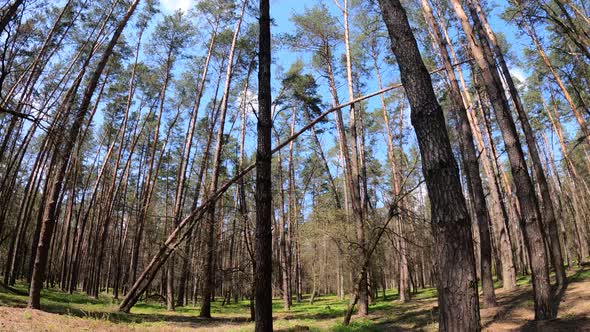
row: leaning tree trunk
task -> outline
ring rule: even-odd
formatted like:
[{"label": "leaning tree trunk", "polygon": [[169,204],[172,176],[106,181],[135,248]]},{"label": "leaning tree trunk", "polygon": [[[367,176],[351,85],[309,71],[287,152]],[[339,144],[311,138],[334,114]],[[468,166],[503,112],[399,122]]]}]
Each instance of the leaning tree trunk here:
[{"label": "leaning tree trunk", "polygon": [[[521,223],[532,271],[533,286],[535,301],[535,319],[540,320],[554,318],[556,313],[551,305],[551,292],[549,278],[548,263],[541,221],[541,215],[532,182],[527,169],[524,154],[505,94],[489,48],[481,36],[485,33],[477,20],[472,28],[459,0],[450,0],[467,36],[470,50],[479,68],[487,92],[495,112],[504,141],[516,187],[516,193],[520,204],[521,214]],[[476,32],[483,41],[477,39]]]},{"label": "leaning tree trunk", "polygon": [[[512,249],[512,243],[508,226],[509,220],[506,207],[501,196],[501,191],[497,174],[494,170],[493,162],[485,144],[482,133],[476,115],[468,110],[467,112],[472,130],[479,150],[481,154],[482,162],[487,179],[494,216],[491,220],[493,225],[492,230],[496,233],[496,237],[499,242],[502,270],[502,276],[503,288],[506,290],[513,290],[516,286],[516,274],[514,266],[514,261]],[[461,85],[466,109],[476,107],[469,91],[463,75],[461,71],[457,71],[457,76]],[[451,56],[454,62],[458,63],[457,56],[454,50],[447,32],[443,17],[439,16],[438,21]]]},{"label": "leaning tree trunk", "polygon": [[[259,163],[252,163],[247,166],[243,167],[240,172],[232,178],[228,180],[213,193],[209,193],[208,198],[198,206],[196,199],[193,210],[186,216],[172,232],[165,242],[155,254],[150,262],[135,282],[119,306],[119,310],[123,312],[128,312],[139,299],[140,296],[144,293],[159,270],[171,254],[188,236],[195,225],[203,216],[206,209],[212,204],[234,184],[241,183],[243,177],[256,167]],[[337,105],[323,112],[309,123],[301,128],[287,139],[271,150],[271,155],[283,148],[296,139],[312,127],[324,119],[328,115],[341,109],[391,90],[402,87],[402,84],[394,84],[381,90],[359,97],[352,101],[341,105]],[[272,235],[272,229],[267,229],[270,235]],[[272,237],[270,240],[272,245]]]},{"label": "leaning tree trunk", "polygon": [[[177,174],[178,178],[174,204],[174,221],[176,227],[180,221],[183,205],[187,174],[187,169],[191,151],[193,138],[196,126],[197,117],[206,82],[210,61],[217,34],[217,28],[218,20],[212,33],[202,74],[201,79],[197,88],[195,100],[188,128],[179,169]],[[188,274],[188,258],[184,258],[183,267],[180,280],[178,297],[176,305],[181,307],[184,303],[185,291]],[[188,252],[191,250],[185,250]]]},{"label": "leaning tree trunk", "polygon": [[[477,0],[467,1],[472,19],[482,25],[485,29],[487,38],[493,47],[494,52],[498,61],[512,100],[517,111],[529,150],[529,153],[534,172],[539,188],[543,210],[542,217],[544,224],[548,231],[547,236],[550,253],[556,273],[556,281],[559,286],[567,282],[560,243],[556,217],[548,183],[541,161],[537,146],[536,139],[523,106],[516,86],[512,79],[502,51],[490,26]],[[482,43],[488,43],[482,34]]]},{"label": "leaning tree trunk", "polygon": [[[227,110],[228,101],[230,97],[229,93],[234,64],[233,59],[247,0],[242,3],[241,11],[233,36],[231,47],[229,53],[225,80],[224,93],[222,97],[218,130],[216,137],[216,147],[213,160],[213,165],[211,182],[210,187],[210,193],[214,193],[217,189],[219,170],[220,172],[224,135],[224,127]],[[199,316],[208,318],[211,317],[211,303],[214,290],[214,281],[215,271],[213,262],[215,230],[215,221],[216,217],[215,212],[215,204],[211,204],[207,213],[205,237],[206,253],[205,262],[203,266],[203,274],[204,278],[203,289],[203,301]]]},{"label": "leaning tree trunk", "polygon": [[440,246],[435,254],[438,266],[439,331],[480,331],[480,323],[474,253],[472,247],[472,236],[470,218],[462,192],[458,169],[451,147],[442,110],[435,95],[429,74],[423,62],[405,12],[399,0],[380,0],[383,18],[387,27],[392,44],[392,48],[399,65],[401,78],[412,110],[411,118],[417,137],[421,154],[423,171],[431,204],[431,216],[435,240]]},{"label": "leaning tree trunk", "polygon": [[469,122],[467,111],[463,103],[463,99],[457,79],[448,53],[446,44],[438,26],[435,22],[434,16],[427,0],[422,0],[422,6],[424,10],[424,15],[433,32],[433,36],[447,73],[450,85],[450,91],[452,106],[459,118],[458,126],[459,137],[465,172],[467,177],[469,192],[473,202],[479,231],[481,262],[481,275],[483,294],[483,305],[486,307],[492,307],[496,306],[496,302],[492,276],[492,255],[491,240],[489,226],[490,221],[483,188],[482,182],[479,171],[478,158],[473,139],[473,134]]},{"label": "leaning tree trunk", "polygon": [[[41,289],[44,280],[50,241],[52,236],[54,226],[56,222],[58,197],[60,195],[67,168],[74,145],[77,142],[81,127],[87,114],[92,96],[97,86],[101,75],[114,48],[126,25],[138,5],[139,0],[134,0],[118,25],[94,71],[85,90],[81,103],[75,117],[74,122],[67,133],[67,139],[63,148],[56,152],[58,160],[57,164],[52,174],[50,187],[43,213],[43,219],[37,253],[35,260],[31,279],[30,294],[28,306],[35,309],[40,309],[40,303]],[[67,101],[69,105],[71,101]]]}]

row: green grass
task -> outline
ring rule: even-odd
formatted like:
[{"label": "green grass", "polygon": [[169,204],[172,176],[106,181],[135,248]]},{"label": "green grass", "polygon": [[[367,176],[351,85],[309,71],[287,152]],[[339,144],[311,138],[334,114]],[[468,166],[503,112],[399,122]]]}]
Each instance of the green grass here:
[{"label": "green grass", "polygon": [[[212,312],[215,319],[210,321],[198,319],[199,310],[198,306],[177,307],[175,312],[167,312],[164,304],[156,301],[140,302],[133,307],[130,314],[118,312],[118,301],[113,299],[110,294],[100,294],[97,299],[92,298],[83,293],[68,294],[55,289],[43,289],[41,304],[42,310],[52,313],[106,321],[133,326],[157,326],[172,322],[183,323],[192,323],[196,321],[206,327],[210,322],[221,323],[240,323],[235,331],[249,331],[253,329],[253,324],[248,322],[249,314],[249,301],[245,300],[221,306],[221,301],[213,301],[212,306]],[[309,327],[311,331],[377,331],[376,323],[370,320],[355,320],[348,326],[344,326],[340,323],[348,304],[348,299],[340,300],[336,295],[317,296],[313,304],[309,304],[309,294],[299,303],[294,302],[289,312],[284,310],[282,299],[273,299],[273,311],[280,319],[275,320],[275,328],[286,331],[295,330],[299,327]],[[0,287],[0,306],[25,307],[28,299],[26,295],[27,287],[23,284],[18,284],[13,287],[14,293]],[[385,300],[382,296],[370,305],[370,312],[389,310],[395,305],[393,301],[397,296],[397,292],[387,290]],[[428,296],[428,291],[421,290],[417,296]]]},{"label": "green grass", "polygon": [[579,270],[574,274],[569,277],[568,280],[571,282],[584,281],[582,280],[590,279],[590,270],[586,269],[582,269],[580,270]]},{"label": "green grass", "polygon": [[531,276],[529,275],[526,275],[522,276],[518,276],[516,280],[516,282],[517,286],[521,286],[530,284],[531,282]]},{"label": "green grass", "polygon": [[[370,314],[375,314],[366,319],[354,319],[348,327],[341,324],[349,299],[342,300],[334,295],[317,296],[313,304],[309,304],[309,295],[304,296],[302,303],[294,303],[289,311],[284,311],[282,299],[273,299],[273,311],[276,317],[274,325],[278,331],[299,331],[303,326],[313,331],[328,331],[341,332],[390,330],[395,328],[436,330],[436,314],[426,304],[436,300],[437,293],[435,288],[425,288],[412,295],[412,301],[403,305],[395,301],[398,295],[396,290],[388,290],[384,297],[381,291],[375,302],[370,305],[369,310]],[[155,327],[176,323],[199,327],[230,326],[235,331],[252,331],[253,323],[249,322],[249,301],[245,300],[221,306],[221,301],[213,301],[212,312],[215,319],[207,320],[198,318],[199,306],[177,307],[175,312],[168,312],[164,304],[158,301],[140,302],[133,307],[130,314],[118,312],[118,301],[113,299],[110,294],[101,294],[96,300],[83,293],[68,294],[55,289],[43,289],[41,302],[42,310],[52,313],[79,317],[139,327]],[[17,284],[11,292],[0,287],[0,306],[25,307],[27,303],[27,287],[23,284]],[[590,269],[581,269],[569,277],[570,283],[590,279]],[[531,280],[530,276],[519,276],[516,284],[520,286],[530,284]],[[502,283],[496,280],[494,285],[499,288]],[[32,319],[24,314],[23,319]]]},{"label": "green grass", "polygon": [[359,319],[352,322],[347,326],[345,326],[339,323],[332,328],[332,331],[337,332],[369,332],[382,331],[373,321],[366,319]]}]

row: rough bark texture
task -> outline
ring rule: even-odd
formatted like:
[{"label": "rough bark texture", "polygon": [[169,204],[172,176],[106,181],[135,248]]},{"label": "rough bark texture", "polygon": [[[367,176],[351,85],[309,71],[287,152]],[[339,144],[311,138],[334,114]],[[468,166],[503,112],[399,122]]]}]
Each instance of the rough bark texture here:
[{"label": "rough bark texture", "polygon": [[489,227],[490,221],[481,178],[479,171],[478,159],[474,143],[472,131],[469,122],[468,114],[464,105],[460,89],[447,49],[446,44],[438,27],[435,22],[434,16],[427,0],[422,0],[422,4],[426,20],[430,24],[434,38],[447,73],[450,85],[450,94],[453,111],[458,117],[458,126],[459,137],[465,172],[469,186],[469,192],[473,202],[479,231],[481,263],[481,275],[483,294],[483,303],[484,307],[492,307],[496,305],[492,274],[492,252],[490,232]]},{"label": "rough bark texture", "polygon": [[563,261],[555,212],[547,179],[545,174],[537,147],[536,138],[529,122],[527,114],[522,104],[519,93],[509,71],[504,55],[497,41],[494,33],[487,21],[486,17],[479,4],[479,1],[469,0],[468,3],[472,19],[484,26],[488,39],[493,48],[494,53],[498,61],[509,92],[520,120],[528,147],[535,177],[539,188],[543,210],[542,216],[544,224],[547,230],[547,238],[552,261],[556,272],[556,281],[559,286],[567,282]]},{"label": "rough bark texture", "polygon": [[435,240],[440,246],[436,253],[437,267],[439,308],[439,330],[444,331],[480,331],[479,306],[470,220],[465,200],[462,193],[457,164],[453,156],[442,110],[437,101],[428,72],[421,58],[416,41],[412,33],[405,11],[398,0],[380,0],[383,17],[392,42],[392,48],[400,68],[400,74],[411,108],[411,120],[417,136],[421,155],[423,171],[431,204],[431,216]]},{"label": "rough bark texture", "polygon": [[521,214],[521,223],[532,271],[533,287],[535,296],[535,319],[539,320],[555,318],[555,313],[551,305],[551,292],[549,280],[548,262],[545,250],[545,244],[541,222],[541,216],[534,188],[527,169],[524,154],[504,91],[489,48],[486,44],[479,41],[476,36],[476,31],[481,39],[484,32],[478,20],[472,28],[459,0],[451,0],[454,9],[467,36],[470,50],[479,68],[488,95],[492,104],[504,141],[509,160],[516,189],[516,194],[520,204]]},{"label": "rough bark texture", "polygon": [[259,108],[257,128],[256,185],[255,199],[256,203],[255,256],[256,261],[255,290],[255,332],[269,332],[273,330],[272,313],[272,186],[271,178],[272,174],[271,166],[272,162],[271,132],[272,126],[271,103],[271,44],[269,0],[260,0],[259,5],[260,12],[259,23],[259,49],[258,96]]}]

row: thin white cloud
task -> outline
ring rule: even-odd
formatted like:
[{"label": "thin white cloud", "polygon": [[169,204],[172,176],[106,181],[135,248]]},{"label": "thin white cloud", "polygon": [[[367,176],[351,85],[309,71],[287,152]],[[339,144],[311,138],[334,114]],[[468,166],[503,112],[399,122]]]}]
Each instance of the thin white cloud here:
[{"label": "thin white cloud", "polygon": [[241,92],[239,96],[236,100],[235,103],[235,108],[239,108],[243,106],[244,100],[246,103],[246,111],[247,115],[250,115],[254,113],[252,112],[258,112],[258,101],[256,93],[250,89],[248,89],[245,94],[245,97],[243,92]]},{"label": "thin white cloud", "polygon": [[194,0],[160,0],[160,4],[163,11],[166,12],[174,12],[179,9],[186,13],[192,7]]},{"label": "thin white cloud", "polygon": [[519,67],[515,67],[510,69],[510,74],[515,78],[521,83],[522,83],[526,82],[527,76],[527,75],[523,70],[523,69]]}]

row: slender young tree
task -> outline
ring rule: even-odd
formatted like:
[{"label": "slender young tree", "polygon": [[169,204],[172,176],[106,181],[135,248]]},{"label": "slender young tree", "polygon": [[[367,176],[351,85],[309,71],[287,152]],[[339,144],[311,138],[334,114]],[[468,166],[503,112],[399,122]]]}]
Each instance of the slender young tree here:
[{"label": "slender young tree", "polygon": [[[118,25],[104,51],[95,70],[92,75],[86,88],[80,105],[75,115],[75,119],[68,131],[68,136],[62,149],[55,151],[56,155],[55,157],[56,161],[52,167],[50,175],[50,185],[46,203],[44,207],[42,224],[40,232],[39,243],[34,263],[31,280],[30,292],[28,306],[35,309],[40,309],[40,298],[42,285],[45,277],[47,258],[55,224],[57,220],[58,208],[58,202],[72,151],[80,133],[81,127],[87,115],[91,99],[95,91],[102,73],[113,50],[127,23],[133,14],[140,0],[134,0],[131,4]],[[66,107],[70,110],[72,101],[66,99]]]}]

